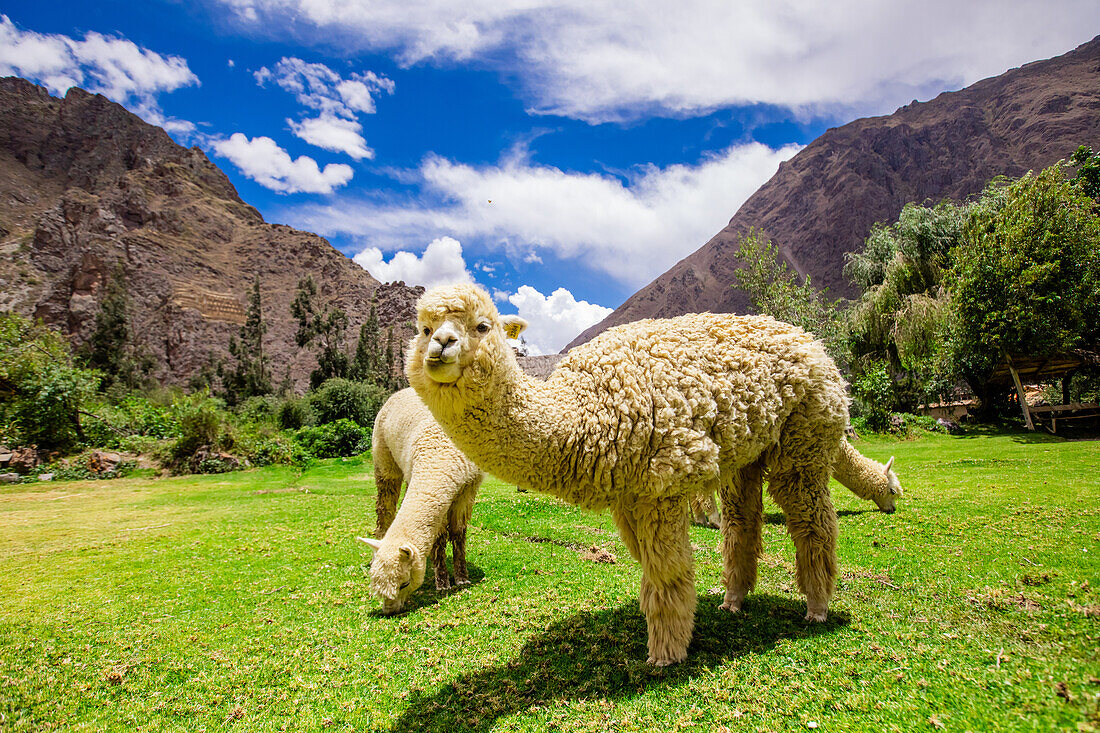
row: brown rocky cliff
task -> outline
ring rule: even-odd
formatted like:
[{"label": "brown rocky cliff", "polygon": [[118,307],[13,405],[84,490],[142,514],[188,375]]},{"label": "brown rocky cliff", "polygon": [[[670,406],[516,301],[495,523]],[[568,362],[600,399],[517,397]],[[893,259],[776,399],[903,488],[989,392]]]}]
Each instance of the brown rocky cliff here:
[{"label": "brown rocky cliff", "polygon": [[740,207],[727,226],[699,249],[632,296],[605,319],[578,336],[566,349],[586,341],[609,327],[648,317],[668,317],[690,312],[744,312],[750,310],[748,296],[734,287],[739,235],[754,226],[775,240],[788,264],[837,296],[856,296],[842,272],[845,254],[859,249],[874,223],[894,221],[907,201],[961,200],[980,191],[996,175],[1017,176],[1069,157],[1080,143],[1100,147],[1100,37],[1063,56],[1030,64],[923,103],[912,103],[887,116],[861,119],[824,133],[790,160]]},{"label": "brown rocky cliff", "polygon": [[260,213],[242,201],[228,178],[197,148],[182,148],[159,128],[146,124],[117,104],[74,87],[63,100],[20,78],[0,79],[0,306],[42,318],[80,344],[92,330],[105,280],[121,265],[131,299],[133,331],[158,363],[158,378],[169,383],[183,383],[211,359],[226,356],[228,340],[243,322],[246,294],[258,275],[268,331],[264,344],[277,380],[286,374],[303,386],[315,359],[294,345],[295,324],[288,311],[299,278],[312,274],[322,296],[348,312],[352,343],[376,295],[381,325],[394,325],[401,345],[412,334],[418,288],[381,284],[318,235],[264,222]]}]

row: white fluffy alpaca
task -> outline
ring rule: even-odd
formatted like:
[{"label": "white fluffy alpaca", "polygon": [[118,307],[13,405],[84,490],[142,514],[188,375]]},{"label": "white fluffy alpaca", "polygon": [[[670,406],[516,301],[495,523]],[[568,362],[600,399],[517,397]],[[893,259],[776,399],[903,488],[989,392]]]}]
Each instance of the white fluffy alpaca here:
[{"label": "white fluffy alpaca", "polygon": [[687,497],[696,490],[717,489],[723,504],[725,607],[735,613],[755,583],[760,530],[762,480],[783,510],[796,548],[796,580],[807,598],[807,620],[824,621],[835,583],[837,522],[827,482],[841,452],[848,402],[844,381],[819,342],[802,330],[767,317],[702,314],[638,322],[610,330],[570,352],[545,382],[524,375],[505,341],[504,323],[488,295],[476,286],[459,285],[431,290],[418,301],[418,335],[410,344],[406,366],[410,382],[455,444],[480,466],[509,483],[550,493],[587,509],[610,508],[625,543],[643,569],[640,605],[647,619],[650,663],[665,665],[686,659],[696,602]]},{"label": "white fluffy alpaca", "polygon": [[[446,553],[448,537],[452,545],[455,582],[460,585],[468,583],[465,550],[466,528],[483,474],[447,437],[414,391],[406,388],[392,395],[379,412],[375,422],[372,450],[377,491],[376,510],[378,525],[376,532],[383,540],[359,537],[375,551],[370,570],[372,592],[381,599],[384,613],[396,613],[403,608],[411,594],[423,583],[430,548],[437,590],[450,587]],[[409,485],[395,517],[394,512],[403,481]]]},{"label": "white fluffy alpaca", "polygon": [[841,452],[833,473],[836,479],[860,498],[873,501],[885,513],[893,513],[896,509],[896,499],[903,494],[899,479],[892,469],[893,457],[884,465],[862,456],[845,438],[841,445]]}]

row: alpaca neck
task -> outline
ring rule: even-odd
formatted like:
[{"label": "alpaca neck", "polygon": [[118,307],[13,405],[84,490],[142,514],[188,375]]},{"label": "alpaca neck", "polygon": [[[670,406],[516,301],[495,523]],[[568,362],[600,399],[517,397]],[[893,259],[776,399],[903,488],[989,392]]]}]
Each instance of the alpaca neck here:
[{"label": "alpaca neck", "polygon": [[520,486],[554,493],[570,437],[576,433],[568,428],[574,424],[577,412],[568,396],[552,390],[551,385],[525,374],[513,357],[498,364],[487,383],[465,393],[467,398],[461,405],[461,412],[450,420],[447,430],[458,447],[483,469],[503,480]]}]

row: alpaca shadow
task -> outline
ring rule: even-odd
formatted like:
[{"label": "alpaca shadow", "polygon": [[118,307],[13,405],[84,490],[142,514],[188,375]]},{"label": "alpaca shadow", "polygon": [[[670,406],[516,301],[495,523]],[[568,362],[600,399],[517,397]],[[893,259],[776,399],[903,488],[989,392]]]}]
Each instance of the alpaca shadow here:
[{"label": "alpaca shadow", "polygon": [[424,583],[410,598],[407,604],[400,612],[388,615],[383,613],[381,608],[376,608],[369,612],[370,617],[386,619],[391,618],[397,618],[422,609],[436,605],[444,598],[463,592],[483,582],[485,578],[485,573],[481,568],[473,564],[467,564],[467,570],[470,583],[463,585],[453,585],[447,589],[439,590],[434,587],[434,569],[432,564],[429,560],[426,570]]},{"label": "alpaca shadow", "polygon": [[643,694],[652,689],[681,686],[699,673],[733,658],[767,652],[783,639],[803,639],[834,632],[851,622],[845,613],[832,613],[825,623],[813,624],[804,621],[805,603],[790,598],[761,593],[748,596],[741,614],[734,615],[718,608],[721,596],[700,595],[695,621],[695,631],[686,662],[665,668],[648,666],[646,622],[634,600],[613,609],[583,612],[551,624],[547,630],[531,638],[511,662],[465,674],[432,694],[413,689],[403,715],[388,729],[392,733],[409,733],[423,731],[467,731],[478,733],[491,730],[498,719],[560,700],[624,699]]},{"label": "alpaca shadow", "polygon": [[[769,524],[780,525],[785,526],[786,522],[784,512],[765,512],[765,522]],[[877,509],[861,509],[859,510],[837,510],[836,513],[838,519],[849,516],[857,516],[869,513],[884,513]]]}]

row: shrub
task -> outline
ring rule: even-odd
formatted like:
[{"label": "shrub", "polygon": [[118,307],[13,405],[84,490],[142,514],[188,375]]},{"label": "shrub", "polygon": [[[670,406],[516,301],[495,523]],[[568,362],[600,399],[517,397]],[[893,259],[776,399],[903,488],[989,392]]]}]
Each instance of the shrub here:
[{"label": "shrub", "polygon": [[317,415],[317,423],[330,423],[340,419],[348,419],[366,427],[373,427],[375,417],[388,395],[386,390],[374,384],[354,381],[340,378],[334,378],[326,381],[310,396],[310,402]]},{"label": "shrub", "polygon": [[298,430],[295,437],[297,441],[308,453],[317,458],[347,457],[360,454],[370,449],[371,431],[348,419],[342,418],[334,422],[312,427],[305,427]]},{"label": "shrub", "polygon": [[284,404],[274,395],[251,396],[237,407],[236,412],[240,419],[245,422],[255,423],[268,422],[275,422]]},{"label": "shrub", "polygon": [[851,386],[852,393],[859,405],[859,414],[866,428],[874,432],[884,432],[890,428],[890,415],[894,400],[893,383],[885,362],[877,361],[870,364],[855,380]]},{"label": "shrub", "polygon": [[234,431],[222,402],[205,395],[197,395],[188,399],[178,406],[180,413],[180,434],[171,448],[172,464],[178,467],[190,460],[201,449],[227,450],[233,447],[235,440]]},{"label": "shrub", "polygon": [[307,399],[296,397],[290,397],[283,401],[278,407],[275,415],[277,424],[283,429],[294,430],[309,426],[315,425],[317,421],[316,413]]}]

